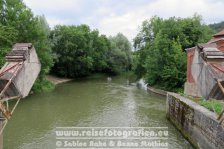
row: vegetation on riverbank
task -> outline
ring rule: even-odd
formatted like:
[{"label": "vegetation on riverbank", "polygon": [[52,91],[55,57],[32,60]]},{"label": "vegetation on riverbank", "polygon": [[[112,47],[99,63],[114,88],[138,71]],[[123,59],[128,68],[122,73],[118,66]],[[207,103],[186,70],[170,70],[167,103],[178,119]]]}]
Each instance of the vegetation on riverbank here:
[{"label": "vegetation on riverbank", "polygon": [[32,91],[36,92],[34,93],[44,92],[48,92],[54,90],[55,86],[56,85],[52,82],[46,79],[40,79],[42,80],[38,79],[37,79],[32,89]]},{"label": "vegetation on riverbank", "polygon": [[54,56],[55,63],[51,71],[52,73],[62,77],[76,78],[79,77],[85,77],[93,73],[98,73],[100,72],[112,74],[119,74],[123,72],[131,69],[132,54],[131,49],[131,45],[127,38],[123,34],[119,33],[116,36],[107,38],[105,35],[100,35],[99,30],[91,30],[89,26],[85,25],[81,25],[77,26],[56,26],[52,31],[50,37],[53,44],[52,48],[55,58]]},{"label": "vegetation on riverbank", "polygon": [[213,100],[206,100],[202,98],[198,98],[188,97],[188,98],[202,106],[208,109],[213,112],[218,113],[216,114],[220,114],[224,108],[224,102],[219,100],[211,99]]},{"label": "vegetation on riverbank", "polygon": [[0,4],[0,66],[4,65],[4,56],[11,48],[14,43],[19,42],[31,42],[36,48],[42,67],[40,75],[33,88],[34,91],[49,90],[53,89],[53,85],[46,80],[46,74],[50,73],[62,77],[73,78],[86,77],[95,73],[106,73],[110,75],[115,75],[130,71],[134,71],[138,78],[143,77],[150,86],[155,86],[159,88],[171,91],[178,91],[182,88],[185,81],[186,63],[186,54],[184,49],[194,46],[198,43],[205,42],[209,39],[214,32],[206,25],[202,23],[201,17],[196,15],[190,18],[183,19],[172,17],[168,19],[164,19],[157,17],[152,18],[143,22],[139,32],[134,39],[134,45],[135,51],[133,52],[131,44],[123,34],[119,33],[113,37],[108,37],[99,33],[97,29],[93,30],[87,25],[58,25],[51,30],[44,16],[35,16],[32,12],[21,0],[9,1],[2,0]]},{"label": "vegetation on riverbank", "polygon": [[192,47],[199,43],[203,43],[208,41],[211,37],[214,32],[207,25],[203,24],[200,16],[195,15],[191,18],[177,18],[173,17],[168,19],[163,19],[158,17],[154,17],[149,20],[143,21],[140,31],[134,40],[134,46],[136,50],[134,54],[135,61],[134,66],[136,75],[140,78],[144,77],[148,84],[148,85],[157,87],[165,90],[178,92],[177,91],[183,87],[186,76],[185,74],[186,70],[186,53],[184,49]]}]

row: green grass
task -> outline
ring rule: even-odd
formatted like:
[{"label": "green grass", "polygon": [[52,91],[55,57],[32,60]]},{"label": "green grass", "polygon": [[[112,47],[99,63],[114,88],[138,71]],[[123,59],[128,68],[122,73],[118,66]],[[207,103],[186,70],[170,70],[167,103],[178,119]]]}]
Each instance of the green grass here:
[{"label": "green grass", "polygon": [[206,100],[208,101],[204,100],[202,100],[198,102],[199,104],[212,111],[218,113],[216,114],[220,114],[224,108],[224,103],[220,101],[214,100]]},{"label": "green grass", "polygon": [[198,98],[188,97],[190,99],[202,106],[208,109],[213,112],[218,113],[216,114],[220,114],[224,108],[224,102],[219,100],[212,99],[208,100],[206,100],[202,98]]}]

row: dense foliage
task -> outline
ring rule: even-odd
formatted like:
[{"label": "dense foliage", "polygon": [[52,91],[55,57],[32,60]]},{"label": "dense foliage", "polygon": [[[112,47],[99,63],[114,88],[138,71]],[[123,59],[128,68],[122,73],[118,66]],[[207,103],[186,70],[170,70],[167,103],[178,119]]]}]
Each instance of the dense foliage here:
[{"label": "dense foliage", "polygon": [[52,48],[55,56],[55,64],[52,69],[52,73],[56,74],[63,77],[81,77],[86,76],[94,72],[103,72],[117,74],[123,71],[128,67],[130,67],[131,63],[131,47],[129,42],[125,36],[121,34],[118,35],[109,39],[105,35],[100,35],[97,30],[92,30],[86,25],[80,25],[78,26],[56,26],[52,32],[50,36],[52,40],[53,46]]},{"label": "dense foliage", "polygon": [[109,39],[111,43],[111,49],[112,50],[108,51],[107,68],[107,72],[118,74],[121,72],[127,71],[131,70],[132,64],[132,54],[131,45],[127,38],[122,34],[120,33],[119,32],[116,36],[112,37],[109,38]]},{"label": "dense foliage", "polygon": [[207,41],[212,37],[210,36],[213,32],[209,27],[201,23],[201,18],[198,16],[193,16],[195,17],[182,19],[173,17],[166,20],[162,19],[158,17],[153,17],[152,19],[144,21],[142,25],[141,30],[138,34],[134,40],[134,45],[137,51],[135,53],[135,62],[136,60],[135,69],[135,73],[140,77],[144,77],[149,85],[153,86],[157,86],[164,89],[169,90],[175,91],[180,88],[182,88],[186,78],[185,74],[186,70],[186,54],[184,49],[195,46],[198,43],[202,43]]},{"label": "dense foliage", "polygon": [[0,0],[0,65],[2,66],[4,63],[4,57],[6,53],[10,50],[13,44],[17,42],[17,43],[21,42],[29,43],[27,42],[33,43],[36,49],[42,65],[41,73],[40,74],[37,82],[40,82],[37,84],[41,85],[41,81],[46,83],[45,79],[45,75],[49,72],[50,68],[53,64],[53,60],[51,54],[51,49],[49,40],[48,35],[49,31],[46,30],[46,26],[48,26],[43,16],[34,16],[32,12],[22,1],[23,0]]}]

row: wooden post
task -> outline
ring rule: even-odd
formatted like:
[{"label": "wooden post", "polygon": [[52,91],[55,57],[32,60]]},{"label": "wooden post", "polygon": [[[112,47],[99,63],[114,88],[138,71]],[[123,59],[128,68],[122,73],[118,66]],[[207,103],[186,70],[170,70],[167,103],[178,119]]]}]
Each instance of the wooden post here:
[{"label": "wooden post", "polygon": [[[3,133],[1,133],[0,136],[0,149],[3,149]],[[3,121],[0,121],[0,131],[2,129],[3,125]],[[0,117],[2,117],[2,113],[0,111]]]}]

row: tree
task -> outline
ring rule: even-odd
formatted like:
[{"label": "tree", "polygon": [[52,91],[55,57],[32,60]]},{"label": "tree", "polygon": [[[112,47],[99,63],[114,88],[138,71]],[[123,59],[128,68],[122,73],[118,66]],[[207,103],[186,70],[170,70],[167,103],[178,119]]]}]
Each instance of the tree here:
[{"label": "tree", "polygon": [[107,61],[107,54],[108,52],[111,48],[111,44],[107,37],[104,35],[99,35],[99,31],[97,30],[95,30],[90,33],[90,37],[91,47],[89,48],[92,48],[91,53],[93,61],[94,70],[92,71],[97,72],[101,72],[105,70],[108,66]]},{"label": "tree", "polygon": [[184,82],[185,82],[186,60],[186,56],[182,49],[182,47],[178,38],[176,42],[175,40],[171,40],[166,36],[160,34],[162,33],[158,33],[155,39],[155,42],[151,48],[149,52],[150,56],[147,57],[145,67],[147,71],[146,72],[146,77],[148,84],[152,86],[155,85],[167,90],[174,90],[177,88],[181,88]]},{"label": "tree", "polygon": [[206,42],[210,39],[213,32],[208,26],[202,24],[202,20],[200,16],[195,15],[191,18],[186,18],[184,19],[172,17],[168,19],[164,20],[158,17],[154,17],[149,20],[144,21],[142,25],[141,30],[138,34],[134,40],[134,45],[136,50],[135,54],[137,59],[135,66],[135,72],[139,78],[144,76],[150,86],[157,86],[164,89],[172,91],[176,91],[177,89],[182,88],[185,81],[186,63],[186,56],[184,49],[195,46],[197,43]]},{"label": "tree", "polygon": [[0,67],[2,67],[5,62],[5,58],[4,58],[6,54],[10,49],[9,47],[13,44],[17,35],[17,33],[15,29],[14,28],[5,26],[0,23]]},{"label": "tree", "polygon": [[[1,18],[0,17],[1,28],[5,30],[2,35],[6,37],[3,44],[0,46],[5,48],[5,50],[1,50],[4,51],[1,56],[0,59],[3,59],[3,55],[12,47],[15,42],[22,42],[29,43],[27,42],[33,43],[37,51],[42,67],[41,72],[39,76],[40,81],[39,82],[43,81],[47,82],[43,79],[45,79],[45,75],[49,72],[50,69],[53,64],[53,60],[51,54],[51,48],[50,44],[46,30],[46,27],[47,23],[43,24],[42,18],[37,16],[34,16],[32,12],[22,1],[23,0],[1,0],[0,3],[1,4],[0,9],[1,10],[0,14]],[[9,42],[4,42],[7,41]]]},{"label": "tree", "polygon": [[102,35],[99,35],[99,32],[97,30],[91,31],[88,25],[81,25],[79,26],[56,26],[54,30],[53,30],[51,34],[51,38],[54,44],[53,51],[56,56],[56,62],[52,70],[52,72],[60,76],[69,77],[81,77],[86,76],[93,72],[101,71],[107,67],[106,60],[106,56],[105,54],[108,50],[110,45],[106,37]]},{"label": "tree", "polygon": [[109,51],[108,56],[108,62],[109,68],[108,66],[108,71],[115,74],[118,74],[122,72],[130,70],[132,66],[132,60],[133,62],[132,55],[131,45],[129,41],[123,34],[119,33],[116,36],[112,37],[109,38],[109,39],[111,43],[111,51]]}]

